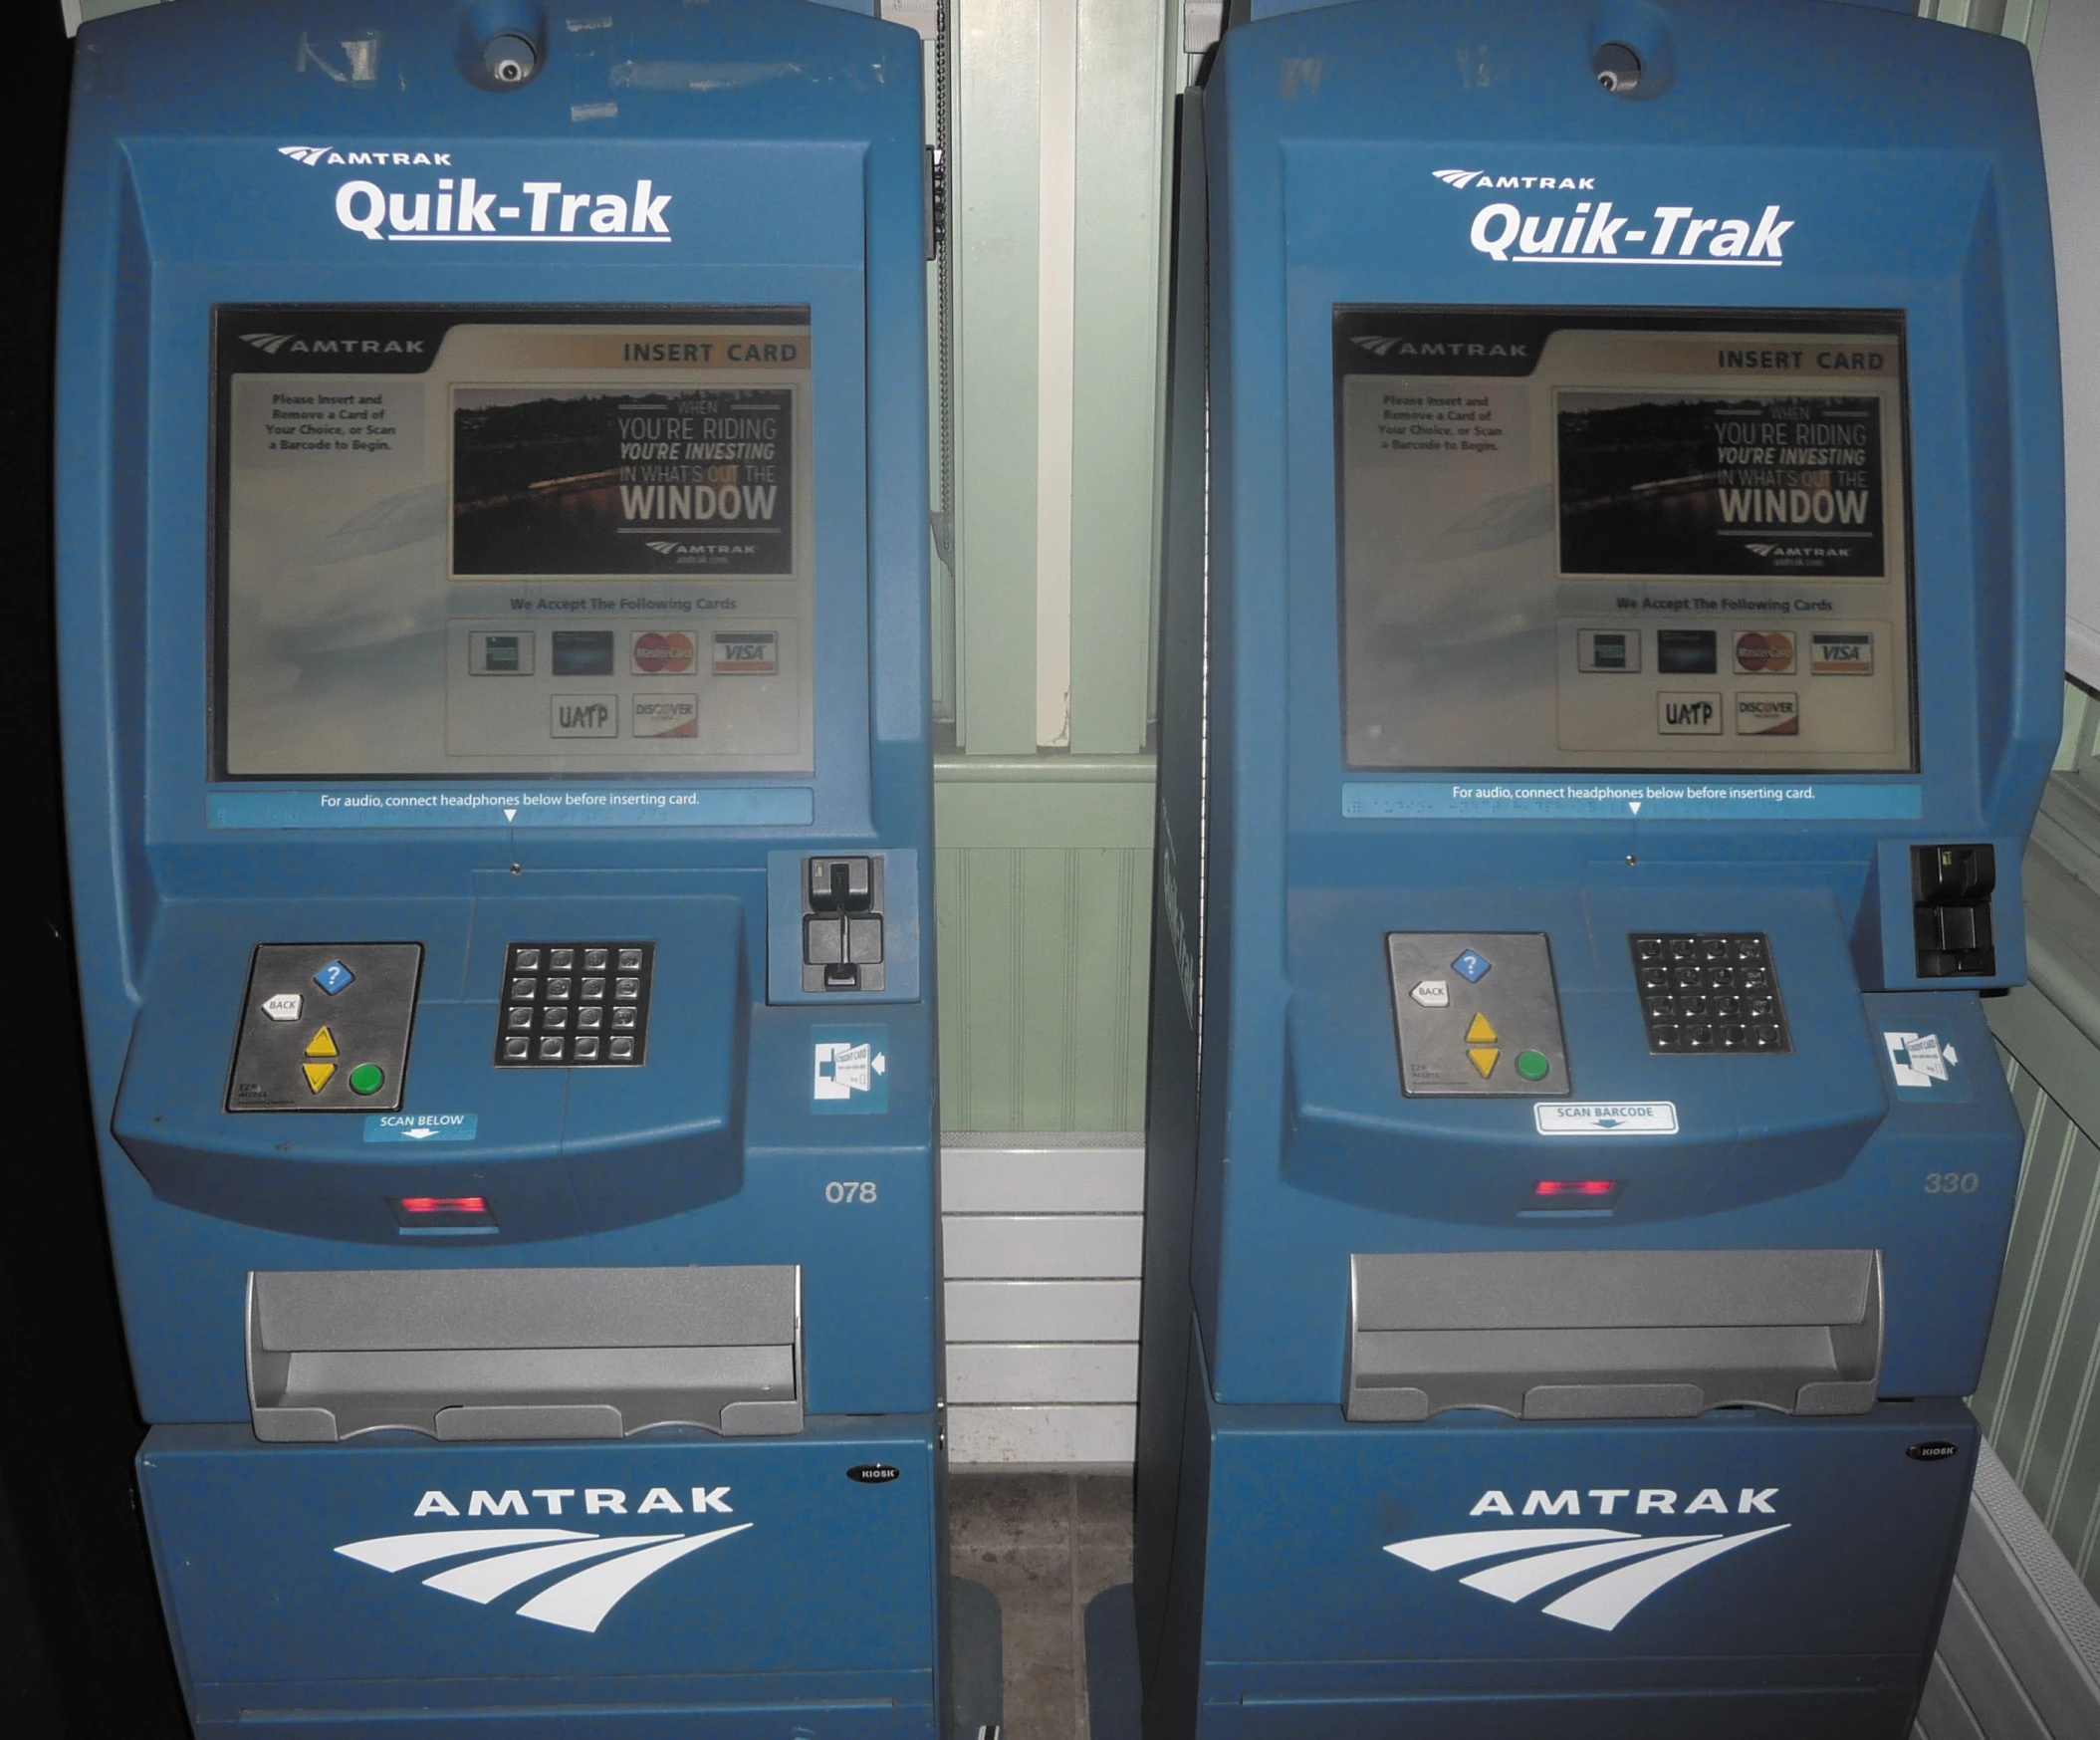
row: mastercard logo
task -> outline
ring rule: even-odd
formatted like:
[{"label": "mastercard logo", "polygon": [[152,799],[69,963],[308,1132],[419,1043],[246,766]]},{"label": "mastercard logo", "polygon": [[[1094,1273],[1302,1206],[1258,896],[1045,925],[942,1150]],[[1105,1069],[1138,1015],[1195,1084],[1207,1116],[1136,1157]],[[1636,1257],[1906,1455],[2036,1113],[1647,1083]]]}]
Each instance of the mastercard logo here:
[{"label": "mastercard logo", "polygon": [[635,671],[647,674],[688,672],[694,668],[696,657],[696,641],[691,633],[675,631],[645,631],[635,635],[632,645],[632,661]]},{"label": "mastercard logo", "polygon": [[1741,633],[1735,639],[1734,658],[1737,671],[1748,674],[1782,674],[1793,670],[1796,656],[1795,637],[1792,632],[1776,630],[1762,631],[1753,630]]}]

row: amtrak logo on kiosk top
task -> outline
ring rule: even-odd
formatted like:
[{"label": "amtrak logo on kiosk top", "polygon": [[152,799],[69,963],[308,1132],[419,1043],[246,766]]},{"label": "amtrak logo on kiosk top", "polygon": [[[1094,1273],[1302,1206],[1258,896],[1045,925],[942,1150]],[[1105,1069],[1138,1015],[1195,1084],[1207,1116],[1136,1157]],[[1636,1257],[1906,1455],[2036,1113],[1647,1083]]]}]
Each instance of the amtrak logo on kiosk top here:
[{"label": "amtrak logo on kiosk top", "polygon": [[[645,1581],[684,1557],[755,1526],[739,1523],[694,1534],[667,1532],[607,1536],[564,1527],[437,1529],[358,1540],[336,1547],[336,1553],[391,1575],[444,1560],[463,1561],[421,1579],[425,1587],[485,1606],[543,1579],[552,1578],[517,1609],[518,1616],[593,1633],[616,1606]],[[565,1501],[582,1498],[585,1515],[626,1515],[626,1493],[620,1489],[535,1489],[532,1495],[550,1515],[563,1515]],[[529,1515],[525,1492],[514,1488],[498,1494],[476,1489],[469,1498],[468,1516]],[[727,1486],[691,1488],[689,1513],[730,1512]],[[687,1514],[689,1508],[666,1488],[655,1487],[642,1498],[637,1513]],[[459,1509],[442,1491],[425,1492],[413,1514],[458,1517]]]},{"label": "amtrak logo on kiosk top", "polygon": [[[1757,218],[1739,215],[1706,216],[1691,205],[1657,205],[1642,229],[1629,226],[1642,220],[1631,213],[1613,216],[1613,201],[1581,200],[1568,212],[1527,212],[1512,202],[1491,202],[1476,213],[1469,236],[1473,247],[1502,263],[1606,263],[1777,267],[1783,263],[1782,240],[1795,221],[1782,218],[1779,204],[1766,204]],[[1489,171],[1437,169],[1433,177],[1457,190],[1595,191],[1595,177],[1499,175]]]},{"label": "amtrak logo on kiosk top", "polygon": [[[651,178],[637,178],[630,192],[577,189],[553,179],[523,181],[515,193],[505,186],[486,186],[475,176],[446,176],[420,186],[388,187],[363,177],[343,181],[335,190],[334,211],[342,226],[376,241],[484,241],[624,243],[667,242],[673,238],[664,214],[675,196],[657,192]],[[301,164],[379,168],[452,168],[451,151],[342,150],[327,146],[292,144],[277,146],[278,153]]]},{"label": "amtrak logo on kiosk top", "polygon": [[[1563,1584],[1570,1586],[1541,1609],[1546,1616],[1609,1633],[1648,1598],[1686,1574],[1736,1549],[1786,1531],[1792,1525],[1779,1523],[1740,1533],[1715,1531],[1644,1535],[1613,1528],[1497,1528],[1415,1538],[1385,1545],[1384,1551],[1432,1574],[1493,1558],[1500,1563],[1460,1578],[1465,1587],[1515,1605]],[[1742,1488],[1733,1507],[1721,1489],[1707,1487],[1694,1496],[1682,1515],[1772,1515],[1777,1488]],[[1634,1515],[1677,1516],[1678,1493],[1673,1489],[1594,1489],[1588,1493],[1599,1516],[1615,1515],[1622,1500],[1634,1499]],[[1571,1488],[1557,1493],[1532,1490],[1521,1507],[1523,1516],[1582,1515],[1581,1493]],[[1491,1489],[1474,1505],[1471,1516],[1517,1514],[1507,1494]]]}]

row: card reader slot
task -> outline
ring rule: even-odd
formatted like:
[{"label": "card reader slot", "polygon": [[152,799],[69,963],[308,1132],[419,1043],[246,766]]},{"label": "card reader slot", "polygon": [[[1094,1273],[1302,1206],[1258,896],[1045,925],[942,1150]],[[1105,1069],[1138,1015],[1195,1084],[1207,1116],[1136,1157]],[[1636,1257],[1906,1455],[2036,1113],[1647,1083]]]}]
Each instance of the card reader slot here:
[{"label": "card reader slot", "polygon": [[1688,1417],[1718,1406],[1749,1404],[1803,1414],[1865,1412],[1876,1395],[1882,1345],[1881,1260],[1875,1251],[1596,1252],[1360,1254],[1352,1258],[1351,1316],[1344,1409],[1351,1420],[1411,1420],[1456,1407],[1487,1407],[1523,1418]]},{"label": "card reader slot", "polygon": [[372,1430],[408,1429],[446,1440],[616,1437],[663,1424],[686,1424],[729,1435],[798,1432],[803,1424],[800,1272],[792,1265],[707,1268],[267,1272],[250,1276],[248,1373],[254,1430],[264,1441],[335,1441]]}]

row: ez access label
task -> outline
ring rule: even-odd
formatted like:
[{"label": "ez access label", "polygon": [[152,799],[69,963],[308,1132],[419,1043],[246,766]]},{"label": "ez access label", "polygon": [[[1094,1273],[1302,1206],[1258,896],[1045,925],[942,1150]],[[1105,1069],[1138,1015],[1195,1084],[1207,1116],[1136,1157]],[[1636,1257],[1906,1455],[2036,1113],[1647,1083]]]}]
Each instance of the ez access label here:
[{"label": "ez access label", "polygon": [[1534,1124],[1540,1135],[1665,1135],[1677,1133],[1680,1126],[1674,1102],[1603,1103],[1540,1102],[1534,1105]]}]

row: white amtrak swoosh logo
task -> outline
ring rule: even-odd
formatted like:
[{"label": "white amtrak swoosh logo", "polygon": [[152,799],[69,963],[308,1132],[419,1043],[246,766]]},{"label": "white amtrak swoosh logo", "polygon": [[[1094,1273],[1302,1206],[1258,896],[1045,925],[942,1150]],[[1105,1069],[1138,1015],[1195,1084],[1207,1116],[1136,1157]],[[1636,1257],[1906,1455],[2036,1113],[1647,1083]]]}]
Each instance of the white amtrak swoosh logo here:
[{"label": "white amtrak swoosh logo", "polygon": [[1432,171],[1435,177],[1453,188],[1463,190],[1471,183],[1485,175],[1485,171],[1459,169],[1440,169]]},{"label": "white amtrak swoosh logo", "polygon": [[1514,1604],[1572,1579],[1583,1579],[1542,1609],[1547,1616],[1610,1632],[1645,1600],[1690,1571],[1736,1549],[1786,1530],[1783,1524],[1733,1536],[1702,1534],[1644,1537],[1607,1529],[1501,1529],[1434,1536],[1387,1544],[1384,1551],[1432,1573],[1494,1557],[1504,1562],[1460,1579],[1465,1586]]},{"label": "white amtrak swoosh logo", "polygon": [[476,1558],[422,1579],[425,1586],[485,1606],[531,1582],[577,1565],[584,1566],[546,1586],[517,1610],[519,1616],[592,1633],[614,1607],[645,1580],[683,1557],[754,1526],[746,1523],[696,1535],[660,1534],[606,1538],[564,1529],[502,1529],[421,1532],[360,1540],[337,1547],[335,1552],[391,1574],[447,1559]]}]

